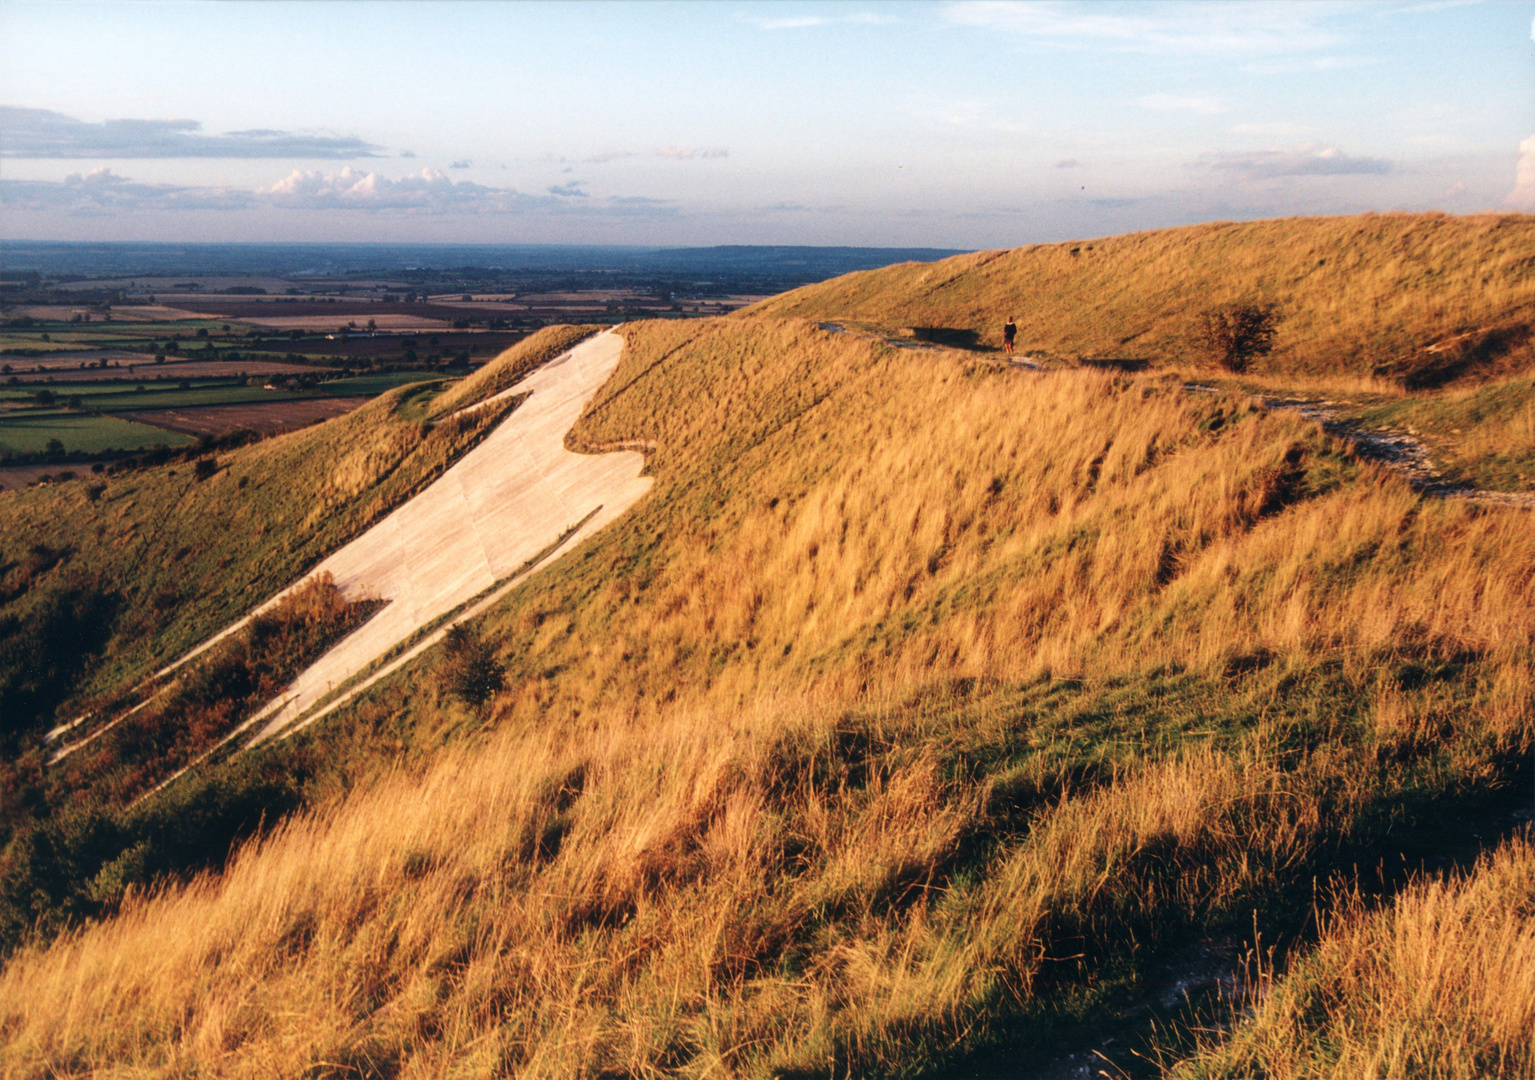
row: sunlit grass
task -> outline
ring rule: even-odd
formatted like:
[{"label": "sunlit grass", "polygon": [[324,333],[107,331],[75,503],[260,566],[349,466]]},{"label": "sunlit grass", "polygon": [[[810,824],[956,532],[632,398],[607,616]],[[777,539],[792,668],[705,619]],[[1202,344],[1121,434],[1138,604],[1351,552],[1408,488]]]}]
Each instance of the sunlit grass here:
[{"label": "sunlit grass", "polygon": [[902,351],[786,319],[631,324],[621,364],[569,438],[577,446],[650,442],[655,488],[630,514],[517,591],[479,626],[504,666],[506,689],[475,710],[456,699],[428,655],[337,720],[369,781],[286,819],[220,874],[131,899],[114,918],[17,954],[0,975],[0,1059],[18,1077],[118,1067],[150,1074],[288,1075],[314,1068],[416,1074],[783,1076],[909,1074],[1000,1038],[1028,1040],[1069,999],[1107,1008],[1094,979],[1129,979],[1167,940],[1251,923],[1253,909],[1294,933],[1308,923],[1315,880],[1383,841],[1396,808],[1498,783],[1509,755],[1530,748],[1535,554],[1523,513],[1425,501],[1300,418],[1256,411],[1244,397],[1186,394],[1175,377],[1015,373],[961,354]]},{"label": "sunlit grass", "polygon": [[1019,352],[1065,356],[1147,358],[1158,364],[1202,362],[1190,340],[1198,312],[1213,305],[1251,297],[1276,304],[1280,320],[1273,353],[1253,366],[1256,373],[1377,377],[1398,381],[1454,379],[1460,372],[1513,372],[1534,362],[1528,316],[1535,290],[1526,262],[1535,238],[1535,216],[1514,214],[1450,217],[1440,214],[1369,215],[1212,224],[974,254],[853,274],[787,293],[740,312],[861,321],[893,331],[916,326],[974,331],[981,347],[999,348],[1002,326],[1009,314],[1017,319]]},{"label": "sunlit grass", "polygon": [[1370,1077],[1429,1076],[1455,1080],[1529,1077],[1535,1070],[1535,854],[1529,840],[1520,837],[1479,862],[1473,873],[1421,881],[1379,910],[1351,895],[1332,914],[1318,947],[1283,978],[1262,987],[1269,992],[1251,1017],[1239,1016],[1230,1040],[1209,1040],[1208,1050],[1172,1071],[1178,1079],[1261,1076],[1281,1080]]}]

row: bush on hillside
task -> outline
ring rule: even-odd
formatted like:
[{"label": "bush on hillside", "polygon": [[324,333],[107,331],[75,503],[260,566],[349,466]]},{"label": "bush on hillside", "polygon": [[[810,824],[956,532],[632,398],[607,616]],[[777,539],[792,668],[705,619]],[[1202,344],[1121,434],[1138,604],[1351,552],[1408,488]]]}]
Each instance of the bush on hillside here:
[{"label": "bush on hillside", "polygon": [[1195,340],[1217,365],[1233,373],[1244,372],[1252,361],[1271,352],[1277,328],[1278,315],[1274,305],[1250,300],[1233,302],[1208,309],[1199,315],[1196,323]]},{"label": "bush on hillside", "polygon": [[442,671],[445,686],[455,696],[473,706],[479,706],[504,687],[505,673],[492,647],[465,625],[457,625],[448,630],[444,641],[445,661]]}]

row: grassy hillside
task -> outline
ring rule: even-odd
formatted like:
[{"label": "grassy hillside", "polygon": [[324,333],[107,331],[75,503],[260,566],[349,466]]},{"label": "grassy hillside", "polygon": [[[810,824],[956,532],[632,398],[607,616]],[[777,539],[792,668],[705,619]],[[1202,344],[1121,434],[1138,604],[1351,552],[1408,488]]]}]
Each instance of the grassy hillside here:
[{"label": "grassy hillside", "polygon": [[[399,387],[344,418],[242,447],[207,444],[161,464],[96,473],[70,482],[4,494],[0,504],[0,691],[7,737],[52,722],[53,710],[65,698],[104,692],[175,657],[299,576],[309,567],[434,479],[508,412],[507,406],[447,423],[432,420],[503,380],[508,372],[523,373],[586,335],[584,330],[555,326],[516,345],[464,383],[444,389],[440,380]],[[70,685],[23,704],[13,696],[36,679],[9,672],[9,643],[52,633],[46,611],[58,596],[77,594],[99,597],[111,614],[80,640],[85,654],[98,657],[82,682],[75,667],[59,678]]]},{"label": "grassy hillside", "polygon": [[533,370],[597,332],[598,328],[590,325],[575,326],[557,325],[542,329],[444,392],[433,403],[432,416],[443,415],[493,396],[510,387]]},{"label": "grassy hillside", "polygon": [[932,264],[907,264],[849,275],[772,298],[742,313],[782,315],[864,324],[893,334],[919,326],[938,339],[998,348],[1007,316],[1017,319],[1019,350],[1059,357],[1142,358],[1164,365],[1201,359],[1192,339],[1200,310],[1246,297],[1275,304],[1280,318],[1273,353],[1254,367],[1257,372],[1382,376],[1415,385],[1437,385],[1466,373],[1508,373],[1534,365],[1535,216],[1368,215],[1356,217],[1308,218],[1205,225],[959,256]]},{"label": "grassy hillside", "polygon": [[[1001,1045],[1032,1060],[1115,1033],[1114,1064],[1144,1074],[1158,1047],[1175,1058],[1202,1016],[1147,994],[1171,963],[1204,940],[1262,936],[1304,958],[1323,918],[1353,919],[1351,901],[1316,884],[1367,867],[1366,908],[1401,888],[1412,865],[1460,865],[1510,830],[1509,794],[1534,737],[1535,556],[1526,513],[1423,500],[1298,417],[1261,412],[1240,395],[1188,395],[1173,377],[1009,371],[971,354],[901,350],[792,319],[754,318],[626,326],[624,359],[568,440],[575,446],[651,443],[655,489],[627,516],[514,593],[475,627],[504,673],[505,689],[478,707],[453,695],[445,656],[428,654],[294,746],[262,753],[344,754],[339,778],[217,874],[130,897],[104,921],[18,951],[0,974],[0,1062],[17,1077],[127,1068],[143,1074],[699,1076],[915,1075],[977,1063]],[[1473,1070],[1523,1067],[1527,1029],[1456,1035]],[[1528,855],[1512,845],[1468,880],[1496,882]],[[1522,952],[1510,960],[1510,994],[1531,977]],[[1385,1045],[1383,1062],[1410,1071],[1412,1049]],[[1345,1023],[1325,1045],[1365,1045]],[[1290,1048],[1321,1030],[1307,1011]]]}]

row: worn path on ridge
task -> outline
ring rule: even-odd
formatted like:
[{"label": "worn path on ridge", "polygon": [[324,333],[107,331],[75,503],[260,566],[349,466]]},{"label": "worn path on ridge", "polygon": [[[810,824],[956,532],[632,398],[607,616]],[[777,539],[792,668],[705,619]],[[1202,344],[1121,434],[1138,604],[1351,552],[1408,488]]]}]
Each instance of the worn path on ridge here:
[{"label": "worn path on ridge", "polygon": [[[1484,490],[1447,482],[1433,461],[1426,446],[1414,435],[1384,430],[1372,430],[1342,414],[1333,401],[1294,397],[1279,398],[1254,395],[1254,399],[1270,410],[1295,412],[1320,423],[1326,431],[1349,442],[1361,456],[1378,463],[1404,477],[1416,492],[1431,497],[1460,500],[1535,511],[1535,493],[1514,493]],[[821,329],[882,342],[899,348],[934,351],[943,347],[932,343],[894,339],[884,334],[850,330],[837,322],[819,322]],[[1043,374],[1046,369],[1025,355],[991,358],[996,361]],[[1219,393],[1218,387],[1194,383],[1184,383],[1186,391],[1198,393]]]}]

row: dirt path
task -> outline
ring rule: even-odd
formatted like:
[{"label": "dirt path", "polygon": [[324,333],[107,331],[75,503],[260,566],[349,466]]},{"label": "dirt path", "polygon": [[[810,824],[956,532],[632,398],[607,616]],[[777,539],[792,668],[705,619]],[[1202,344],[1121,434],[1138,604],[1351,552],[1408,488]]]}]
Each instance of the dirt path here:
[{"label": "dirt path", "polygon": [[[1435,465],[1422,441],[1408,434],[1370,429],[1342,414],[1329,399],[1258,397],[1259,402],[1267,409],[1295,412],[1319,422],[1329,433],[1349,441],[1360,456],[1381,464],[1406,478],[1416,491],[1432,497],[1456,499],[1486,504],[1535,510],[1535,494],[1496,492],[1462,486],[1447,481]],[[884,335],[851,329],[837,322],[820,322],[817,326],[830,333],[852,335],[906,349],[935,350],[942,347],[930,343],[896,339]],[[1008,357],[992,355],[992,359],[1018,368],[1043,373],[1048,369],[1024,355]],[[1195,383],[1185,383],[1185,390],[1195,393],[1221,393],[1217,387]]]},{"label": "dirt path", "polygon": [[[1351,443],[1359,456],[1381,464],[1403,476],[1416,491],[1429,496],[1535,510],[1535,494],[1486,491],[1455,484],[1446,480],[1434,463],[1428,450],[1421,440],[1409,434],[1394,431],[1371,429],[1339,412],[1332,401],[1301,398],[1263,398],[1259,401],[1268,409],[1294,412],[1320,423],[1326,431]],[[1188,389],[1209,390],[1213,388],[1190,385]]]},{"label": "dirt path", "polygon": [[[332,691],[360,674],[426,626],[501,584],[461,619],[486,606],[530,572],[560,557],[628,508],[650,489],[651,479],[639,476],[645,459],[638,451],[579,456],[564,449],[563,440],[586,404],[616,366],[623,347],[622,337],[610,330],[580,344],[500,395],[529,394],[512,415],[427,489],[321,563],[286,592],[317,575],[329,572],[347,599],[378,598],[387,602],[377,614],[306,669],[283,693],[230,737],[256,727],[250,746],[271,739],[310,715]],[[369,683],[436,641],[439,631],[369,678]]]}]

